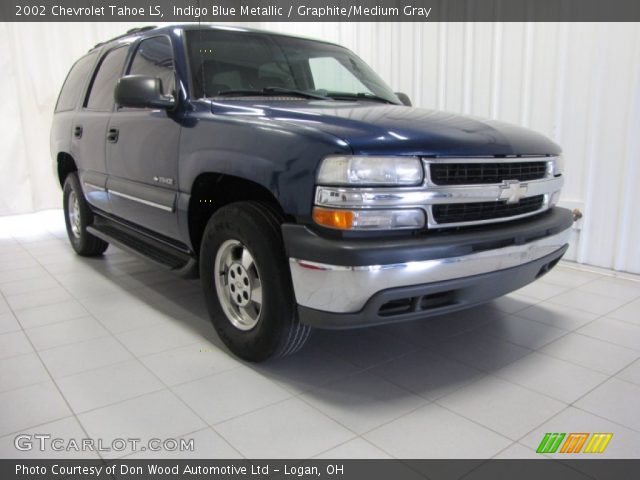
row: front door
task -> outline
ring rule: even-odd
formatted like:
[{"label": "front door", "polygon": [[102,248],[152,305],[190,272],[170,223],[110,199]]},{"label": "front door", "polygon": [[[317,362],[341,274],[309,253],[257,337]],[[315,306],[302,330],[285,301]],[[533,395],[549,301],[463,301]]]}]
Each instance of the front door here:
[{"label": "front door", "polygon": [[[176,208],[178,160],[180,125],[167,111],[159,109],[145,109],[117,107],[109,122],[107,136],[107,166],[108,176],[107,185],[113,214],[140,226],[174,239],[179,238]],[[175,96],[175,78],[172,45],[168,37],[163,35],[142,40],[136,48],[127,74],[153,76],[161,79],[164,94]]]}]

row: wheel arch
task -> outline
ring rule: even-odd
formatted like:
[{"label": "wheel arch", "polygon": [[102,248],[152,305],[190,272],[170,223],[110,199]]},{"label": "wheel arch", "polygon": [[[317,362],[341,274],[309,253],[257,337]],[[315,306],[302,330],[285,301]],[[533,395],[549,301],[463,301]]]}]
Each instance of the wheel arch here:
[{"label": "wheel arch", "polygon": [[194,250],[199,253],[201,240],[208,221],[217,210],[229,204],[241,201],[260,201],[270,205],[282,214],[288,220],[294,221],[292,217],[285,215],[281,204],[274,193],[263,185],[252,180],[228,174],[216,172],[203,172],[196,177],[191,188],[188,207],[188,223],[189,239]]},{"label": "wheel arch", "polygon": [[59,152],[56,156],[57,169],[57,173],[60,186],[62,187],[68,174],[73,172],[77,172],[77,165],[73,157],[69,153],[65,152]]}]

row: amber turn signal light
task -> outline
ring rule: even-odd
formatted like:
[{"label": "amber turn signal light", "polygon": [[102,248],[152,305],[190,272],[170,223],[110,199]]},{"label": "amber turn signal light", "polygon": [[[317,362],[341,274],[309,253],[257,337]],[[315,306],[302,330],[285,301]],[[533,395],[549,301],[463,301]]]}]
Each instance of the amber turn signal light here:
[{"label": "amber turn signal light", "polygon": [[330,228],[348,230],[353,227],[354,217],[355,217],[354,212],[346,210],[334,210],[315,207],[313,210],[313,220],[318,224]]}]

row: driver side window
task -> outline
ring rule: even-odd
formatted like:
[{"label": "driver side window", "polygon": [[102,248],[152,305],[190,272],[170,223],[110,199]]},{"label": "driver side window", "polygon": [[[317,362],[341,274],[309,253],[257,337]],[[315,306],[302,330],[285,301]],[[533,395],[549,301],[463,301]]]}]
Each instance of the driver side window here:
[{"label": "driver side window", "polygon": [[145,75],[160,78],[162,82],[162,86],[163,94],[175,96],[175,78],[172,46],[170,40],[164,36],[159,36],[143,40],[137,48],[129,71],[129,75]]}]

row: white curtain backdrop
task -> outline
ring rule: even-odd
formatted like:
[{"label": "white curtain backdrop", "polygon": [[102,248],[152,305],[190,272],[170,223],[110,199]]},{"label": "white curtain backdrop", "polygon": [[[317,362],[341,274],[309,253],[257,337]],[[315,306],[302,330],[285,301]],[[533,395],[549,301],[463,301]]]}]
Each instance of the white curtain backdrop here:
[{"label": "white curtain backdrop", "polygon": [[[582,210],[585,218],[579,223],[568,258],[598,266],[640,273],[640,192],[640,23],[381,23],[254,23],[245,25],[331,40],[351,48],[373,67],[395,89],[409,94],[415,105],[495,118],[532,128],[555,139],[565,149],[567,180],[561,204]],[[53,176],[49,151],[49,126],[57,93],[71,64],[93,45],[141,24],[105,23],[0,23],[0,89],[3,93],[0,139],[4,154],[0,162],[0,215],[28,212],[60,206],[60,192]]]}]

